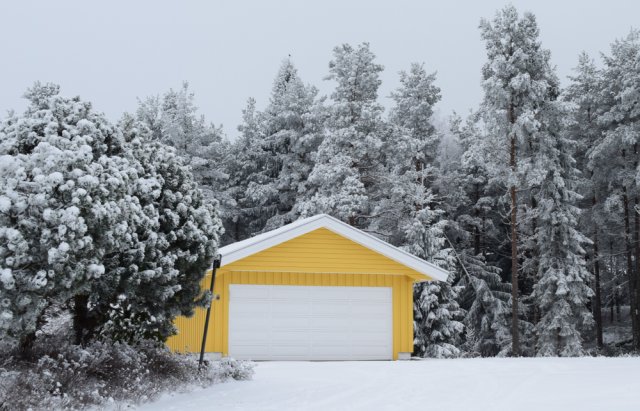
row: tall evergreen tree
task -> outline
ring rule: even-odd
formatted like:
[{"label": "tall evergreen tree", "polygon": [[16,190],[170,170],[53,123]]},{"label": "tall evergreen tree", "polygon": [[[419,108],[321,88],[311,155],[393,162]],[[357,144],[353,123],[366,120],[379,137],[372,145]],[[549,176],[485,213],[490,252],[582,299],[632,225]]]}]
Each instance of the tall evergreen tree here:
[{"label": "tall evergreen tree", "polygon": [[191,169],[207,199],[220,199],[222,188],[228,176],[224,171],[224,166],[229,147],[229,143],[224,136],[221,126],[216,126],[207,123],[204,115],[198,114],[198,108],[195,103],[195,94],[189,90],[189,84],[185,81],[179,90],[171,89],[161,97],[157,96],[150,97],[140,102],[136,113],[137,119],[147,126],[151,131],[151,136],[158,141],[175,148],[177,153],[184,158]]},{"label": "tall evergreen tree", "polygon": [[225,164],[225,171],[230,176],[225,185],[225,196],[230,199],[231,207],[222,214],[223,221],[225,226],[225,235],[222,243],[230,243],[244,239],[261,230],[266,223],[266,219],[261,211],[260,199],[256,199],[249,190],[250,185],[255,186],[263,183],[262,179],[265,159],[262,148],[263,144],[255,99],[250,98],[243,112],[243,123],[237,127],[240,134],[230,147],[228,160]]},{"label": "tall evergreen tree", "polygon": [[318,90],[314,87],[303,83],[291,61],[287,59],[282,64],[275,79],[269,104],[264,111],[259,114],[260,131],[262,135],[262,148],[265,157],[262,184],[248,187],[255,199],[261,199],[262,208],[268,219],[264,229],[272,229],[293,221],[297,218],[297,210],[293,209],[300,195],[307,191],[307,180],[314,165],[314,156],[322,140],[324,121],[324,112],[322,101],[318,99]]},{"label": "tall evergreen tree", "polygon": [[[375,211],[376,217],[368,227],[379,233],[386,233],[391,240],[399,242],[407,251],[453,271],[454,265],[450,249],[446,246],[444,232],[447,222],[433,189],[440,136],[432,123],[433,107],[440,99],[440,89],[434,84],[436,75],[427,73],[423,65],[413,63],[408,72],[400,72],[400,87],[391,94],[395,104],[390,114],[391,134],[385,145],[385,172],[379,183],[387,195],[380,198]],[[459,347],[463,330],[462,319],[464,315],[457,302],[458,288],[453,286],[456,279],[454,274],[444,283],[428,282],[416,284],[414,288],[415,352],[422,356],[439,357],[457,357],[460,353]]]},{"label": "tall evergreen tree", "polygon": [[537,224],[536,236],[539,249],[538,278],[534,288],[533,296],[538,307],[540,318],[536,325],[536,352],[538,356],[578,356],[584,354],[581,332],[581,328],[589,328],[593,322],[593,316],[586,306],[593,293],[589,286],[591,276],[586,267],[584,246],[590,241],[577,230],[580,211],[576,205],[581,196],[575,191],[578,179],[573,156],[573,141],[563,135],[564,129],[561,121],[568,116],[561,102],[551,101],[542,106],[540,116],[541,126],[534,136],[539,147],[536,160],[537,167],[544,172],[538,195]]},{"label": "tall evergreen tree", "polygon": [[640,202],[638,190],[637,175],[640,156],[639,139],[640,121],[640,86],[638,61],[640,57],[640,33],[633,30],[626,38],[614,42],[611,46],[610,55],[603,55],[605,65],[602,75],[602,90],[599,95],[601,107],[599,111],[598,124],[602,129],[602,136],[589,154],[594,169],[599,165],[603,165],[600,169],[606,170],[606,177],[610,182],[606,201],[609,210],[616,211],[624,233],[623,247],[626,259],[626,270],[634,349],[640,350],[640,290],[638,278],[640,274],[640,215],[636,212]]},{"label": "tall evergreen tree", "polygon": [[381,195],[377,182],[384,171],[381,160],[386,133],[386,128],[381,116],[384,108],[377,101],[379,87],[381,83],[379,76],[384,67],[374,62],[375,57],[366,42],[354,48],[347,44],[334,48],[334,58],[329,65],[330,73],[327,79],[333,80],[338,84],[331,96],[333,103],[330,108],[326,125],[327,133],[318,150],[315,167],[309,176],[310,194],[297,206],[301,215],[310,215],[322,212],[329,213],[353,225],[365,227],[371,217],[370,213]]},{"label": "tall evergreen tree", "polygon": [[606,244],[611,235],[604,229],[608,224],[604,202],[607,196],[609,181],[607,170],[608,163],[588,160],[590,153],[600,140],[602,135],[602,130],[598,123],[600,104],[600,96],[602,83],[601,75],[594,62],[586,53],[581,53],[574,75],[570,77],[571,83],[563,92],[563,100],[574,104],[571,113],[571,121],[566,131],[568,136],[575,144],[575,152],[576,168],[581,171],[580,182],[577,190],[584,198],[582,205],[584,209],[581,218],[583,231],[589,234],[592,241],[591,255],[594,277],[593,290],[594,288],[593,311],[596,327],[596,341],[598,348],[603,349],[603,339],[601,281],[602,275],[606,266],[601,260],[602,244]]},{"label": "tall evergreen tree", "polygon": [[444,200],[444,207],[451,220],[447,232],[458,251],[460,280],[458,284],[462,289],[459,300],[466,313],[464,321],[466,334],[465,349],[472,355],[489,356],[508,354],[511,343],[511,335],[509,327],[509,312],[510,285],[502,281],[501,271],[497,266],[500,262],[498,249],[501,233],[497,228],[502,217],[497,212],[496,190],[491,186],[487,160],[492,154],[494,148],[487,146],[487,136],[482,133],[478,123],[478,116],[472,112],[463,126],[460,117],[453,117],[451,124],[452,132],[463,150],[456,164],[446,169],[441,169],[438,183]]},{"label": "tall evergreen tree", "polygon": [[[530,274],[533,270],[530,263],[535,261],[528,258],[519,263],[526,256],[519,252],[519,244],[524,244],[531,248],[530,239],[522,236],[523,216],[533,221],[529,214],[534,205],[532,192],[523,194],[523,190],[532,190],[530,181],[537,168],[532,160],[535,145],[531,137],[538,126],[538,111],[542,104],[556,93],[558,85],[549,63],[550,52],[542,48],[538,38],[539,32],[534,15],[526,12],[521,18],[514,6],[508,6],[498,12],[492,21],[482,20],[480,26],[482,37],[485,41],[488,60],[483,69],[483,86],[485,93],[482,108],[483,118],[496,140],[495,147],[508,147],[499,157],[492,159],[497,173],[501,177],[509,197],[512,295],[512,355],[517,356],[521,355],[519,320],[520,310],[519,301],[520,297],[519,276],[521,267],[527,267]],[[519,208],[524,208],[524,213],[518,213]],[[529,234],[536,229],[532,228]]]}]

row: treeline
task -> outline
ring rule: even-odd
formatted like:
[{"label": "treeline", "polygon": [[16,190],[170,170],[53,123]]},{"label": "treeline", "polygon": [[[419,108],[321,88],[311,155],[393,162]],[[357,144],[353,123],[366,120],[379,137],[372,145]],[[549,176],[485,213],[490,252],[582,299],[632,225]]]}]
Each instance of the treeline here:
[{"label": "treeline", "polygon": [[[414,63],[400,74],[400,85],[391,95],[392,107],[387,114],[379,102],[380,73],[384,70],[367,44],[336,46],[327,74],[336,87],[328,98],[320,96],[316,88],[303,82],[290,59],[285,60],[277,73],[268,104],[260,111],[252,98],[244,110],[238,138],[231,143],[220,136],[220,128],[208,127],[212,140],[199,140],[180,127],[172,144],[198,166],[208,164],[199,173],[202,187],[220,202],[227,244],[316,213],[328,213],[452,271],[449,283],[432,283],[415,286],[416,353],[432,356],[483,355],[580,355],[597,350],[608,353],[639,348],[637,309],[640,298],[637,278],[640,272],[640,218],[638,206],[638,107],[640,87],[638,32],[614,42],[600,67],[583,53],[566,88],[562,89],[548,50],[541,44],[535,16],[507,7],[479,25],[487,56],[482,72],[483,102],[465,118],[453,114],[446,128],[434,126],[433,110],[442,96],[435,75],[423,64]],[[138,117],[159,119],[167,129],[179,124],[203,125],[193,106],[193,97],[186,88],[141,104]],[[602,311],[625,312],[629,305],[633,329],[618,338],[619,345],[604,351]],[[177,118],[172,103],[179,95],[187,109]]]},{"label": "treeline", "polygon": [[[317,213],[327,213],[451,271],[448,282],[418,284],[415,288],[415,354],[436,357],[516,355],[533,356],[575,356],[598,352],[608,354],[640,349],[640,217],[638,181],[640,94],[640,43],[637,31],[613,43],[601,66],[582,53],[566,88],[562,89],[548,50],[542,46],[535,17],[509,6],[479,24],[488,59],[481,69],[484,98],[479,107],[464,118],[454,114],[445,128],[435,126],[434,109],[441,97],[436,75],[423,64],[415,63],[400,73],[400,86],[391,93],[392,107],[386,114],[378,96],[382,68],[368,44],[336,46],[328,68],[328,77],[336,86],[328,98],[301,79],[290,58],[277,71],[270,97],[262,110],[249,98],[236,140],[226,139],[221,128],[208,123],[198,111],[188,86],[141,101],[135,114],[126,116],[120,127],[135,123],[151,141],[170,146],[189,165],[206,201],[217,208],[224,227],[221,243],[231,243]],[[614,346],[604,346],[603,311],[625,313],[628,306],[631,319],[629,330]]]}]

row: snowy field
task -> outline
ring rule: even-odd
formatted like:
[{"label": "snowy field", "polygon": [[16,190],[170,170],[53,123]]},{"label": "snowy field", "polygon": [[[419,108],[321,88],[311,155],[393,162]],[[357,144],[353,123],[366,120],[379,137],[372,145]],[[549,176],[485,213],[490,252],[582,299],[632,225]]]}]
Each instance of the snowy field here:
[{"label": "snowy field", "polygon": [[640,410],[640,358],[590,358],[568,359],[546,358],[530,359],[472,359],[383,362],[259,362],[253,381],[234,381],[184,394],[162,397],[158,401],[143,406],[138,410],[202,410],[206,409],[227,410],[368,410],[507,410],[582,410]]}]

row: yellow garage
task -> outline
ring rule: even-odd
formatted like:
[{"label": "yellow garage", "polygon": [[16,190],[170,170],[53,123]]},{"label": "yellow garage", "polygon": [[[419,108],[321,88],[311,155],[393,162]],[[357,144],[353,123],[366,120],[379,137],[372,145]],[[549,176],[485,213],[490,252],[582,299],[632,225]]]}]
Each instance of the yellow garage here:
[{"label": "yellow garage", "polygon": [[[297,221],[272,231],[223,247],[219,250],[221,267],[216,270],[214,293],[220,297],[212,303],[211,319],[205,351],[214,355],[257,360],[379,360],[408,358],[413,350],[413,283],[423,281],[446,280],[448,273],[434,265],[405,252],[379,239],[327,215],[323,214]],[[169,339],[168,344],[174,351],[195,352],[200,350],[206,310],[200,308],[192,318],[179,317],[175,322],[179,333]],[[211,278],[210,270],[202,285],[208,288]]]}]

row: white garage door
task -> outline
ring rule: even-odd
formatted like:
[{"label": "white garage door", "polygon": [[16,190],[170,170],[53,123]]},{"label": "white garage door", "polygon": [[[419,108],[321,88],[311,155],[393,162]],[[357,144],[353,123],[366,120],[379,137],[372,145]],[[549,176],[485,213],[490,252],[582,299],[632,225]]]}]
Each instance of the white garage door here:
[{"label": "white garage door", "polygon": [[383,360],[392,359],[392,290],[386,287],[349,287],[230,285],[229,328],[229,356],[240,359],[269,360]]}]

